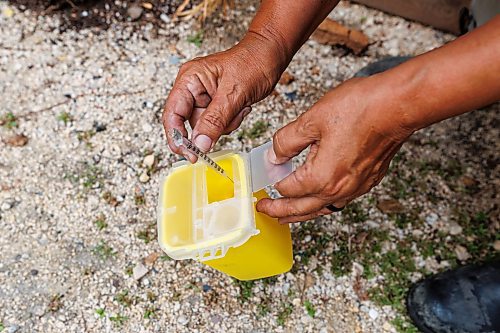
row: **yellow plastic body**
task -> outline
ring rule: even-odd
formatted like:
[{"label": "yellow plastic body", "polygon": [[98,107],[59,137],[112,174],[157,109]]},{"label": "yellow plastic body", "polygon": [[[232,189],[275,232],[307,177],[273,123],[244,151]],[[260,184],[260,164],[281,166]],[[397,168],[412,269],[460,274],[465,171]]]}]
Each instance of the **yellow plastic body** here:
[{"label": "yellow plastic body", "polygon": [[[230,248],[224,257],[218,259],[206,261],[204,263],[216,269],[240,280],[251,280],[274,276],[289,271],[293,264],[292,240],[291,239],[290,229],[288,224],[283,225],[279,224],[277,220],[259,212],[255,211],[256,226],[260,233],[252,237],[245,243],[238,247]],[[254,194],[258,200],[268,197],[267,193],[263,190]]]},{"label": "yellow plastic body", "polygon": [[[176,254],[177,259],[190,258],[199,260],[216,269],[240,280],[252,280],[280,274],[289,270],[293,263],[292,243],[289,226],[279,224],[277,220],[255,211],[255,199],[267,197],[266,192],[262,190],[252,195],[249,180],[247,160],[238,154],[230,153],[215,159],[233,179],[238,179],[239,194],[235,194],[234,184],[212,170],[204,167],[204,182],[199,180],[201,173],[194,170],[203,166],[189,164],[174,168],[164,181],[159,202],[158,238],[160,246],[168,254]],[[212,238],[196,238],[197,233],[193,228],[193,213],[196,209],[194,201],[199,201],[199,194],[192,191],[202,191],[207,198],[202,205],[214,205],[239,195],[240,209],[235,209],[231,206],[214,211],[216,218],[217,234]],[[203,252],[206,248],[222,248],[222,257],[204,261],[204,255],[194,255],[199,251]],[[227,226],[228,231],[223,230]]]}]

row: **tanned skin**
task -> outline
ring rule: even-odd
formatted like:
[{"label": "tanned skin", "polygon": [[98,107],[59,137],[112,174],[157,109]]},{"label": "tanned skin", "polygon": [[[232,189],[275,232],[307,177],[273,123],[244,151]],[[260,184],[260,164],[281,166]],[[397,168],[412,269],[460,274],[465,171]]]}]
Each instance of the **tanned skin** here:
[{"label": "tanned skin", "polygon": [[[332,212],[324,206],[331,205],[342,207],[367,192],[382,180],[392,159],[401,146],[415,131],[448,118],[453,117],[500,100],[500,15],[496,15],[489,23],[439,48],[414,58],[388,71],[366,78],[357,78],[346,81],[323,96],[318,102],[292,122],[276,132],[273,139],[273,150],[269,150],[269,159],[274,163],[283,163],[309,147],[306,162],[275,186],[284,198],[259,200],[257,210],[279,219],[281,223],[305,221]],[[272,90],[294,55],[315,29],[339,1],[292,1],[264,0],[243,39],[229,50],[193,60],[183,65],[166,102],[163,118],[164,129],[176,128],[187,136],[184,124],[188,120],[193,129],[192,138],[201,149],[209,151],[221,135],[237,129],[246,115],[251,111],[251,105],[265,98]],[[170,148],[177,153],[182,153],[170,142]],[[185,156],[194,162],[195,156]]]}]

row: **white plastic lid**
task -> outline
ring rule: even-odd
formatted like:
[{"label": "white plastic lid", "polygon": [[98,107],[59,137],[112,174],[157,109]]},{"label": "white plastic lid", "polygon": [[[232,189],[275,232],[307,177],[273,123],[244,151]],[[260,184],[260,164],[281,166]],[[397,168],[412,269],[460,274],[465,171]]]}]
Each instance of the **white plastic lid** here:
[{"label": "white plastic lid", "polygon": [[267,186],[274,184],[289,175],[293,170],[293,164],[291,160],[285,163],[278,165],[271,163],[268,159],[268,150],[272,148],[272,140],[262,145],[251,150],[250,155],[250,164],[252,187],[253,192],[257,192]]}]

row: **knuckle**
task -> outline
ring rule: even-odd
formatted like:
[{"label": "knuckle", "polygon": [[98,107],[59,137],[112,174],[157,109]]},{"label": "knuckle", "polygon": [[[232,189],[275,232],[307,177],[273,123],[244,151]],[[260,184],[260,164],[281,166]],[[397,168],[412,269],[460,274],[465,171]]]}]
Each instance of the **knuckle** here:
[{"label": "knuckle", "polygon": [[178,75],[182,76],[183,75],[190,69],[192,65],[192,61],[190,61],[182,64],[179,68],[179,70]]},{"label": "knuckle", "polygon": [[204,114],[202,119],[201,121],[207,126],[209,130],[220,132],[222,132],[226,127],[226,122],[220,111],[215,111],[211,112],[208,112]]},{"label": "knuckle", "polygon": [[299,126],[296,126],[297,130],[297,134],[301,137],[308,138],[313,138],[318,139],[320,131],[318,127],[318,122],[317,122],[315,117],[310,116],[310,113],[306,112],[307,113],[304,113],[297,119]]},{"label": "knuckle", "polygon": [[308,170],[307,172],[308,166],[305,165],[304,168],[301,169],[297,172],[293,173],[294,176],[293,176],[296,183],[302,185],[306,185],[306,184],[310,185],[311,179],[312,178],[308,177]]},{"label": "knuckle", "polygon": [[166,106],[164,106],[161,118],[162,122],[163,126],[164,124],[165,129],[167,129],[168,119],[168,110]]},{"label": "knuckle", "polygon": [[286,212],[288,216],[297,216],[302,215],[302,212],[300,208],[293,204],[288,204],[284,207],[286,207]]}]

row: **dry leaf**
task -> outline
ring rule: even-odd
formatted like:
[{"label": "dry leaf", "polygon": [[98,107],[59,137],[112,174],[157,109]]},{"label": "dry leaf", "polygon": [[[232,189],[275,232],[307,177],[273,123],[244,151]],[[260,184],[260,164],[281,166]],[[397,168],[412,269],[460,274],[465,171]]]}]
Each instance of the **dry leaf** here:
[{"label": "dry leaf", "polygon": [[279,81],[279,83],[283,85],[287,85],[294,81],[295,79],[295,77],[287,71],[285,71],[282,75]]},{"label": "dry leaf", "polygon": [[154,252],[145,257],[144,262],[147,265],[153,265],[159,257],[160,255],[160,253],[156,252]]},{"label": "dry leaf", "polygon": [[20,147],[25,146],[28,142],[29,141],[28,137],[22,134],[18,134],[11,136],[4,140],[4,143],[10,146],[16,147]]},{"label": "dry leaf", "polygon": [[404,206],[397,200],[393,199],[390,199],[386,200],[380,200],[376,207],[384,213],[388,214],[401,213],[405,211]]}]

